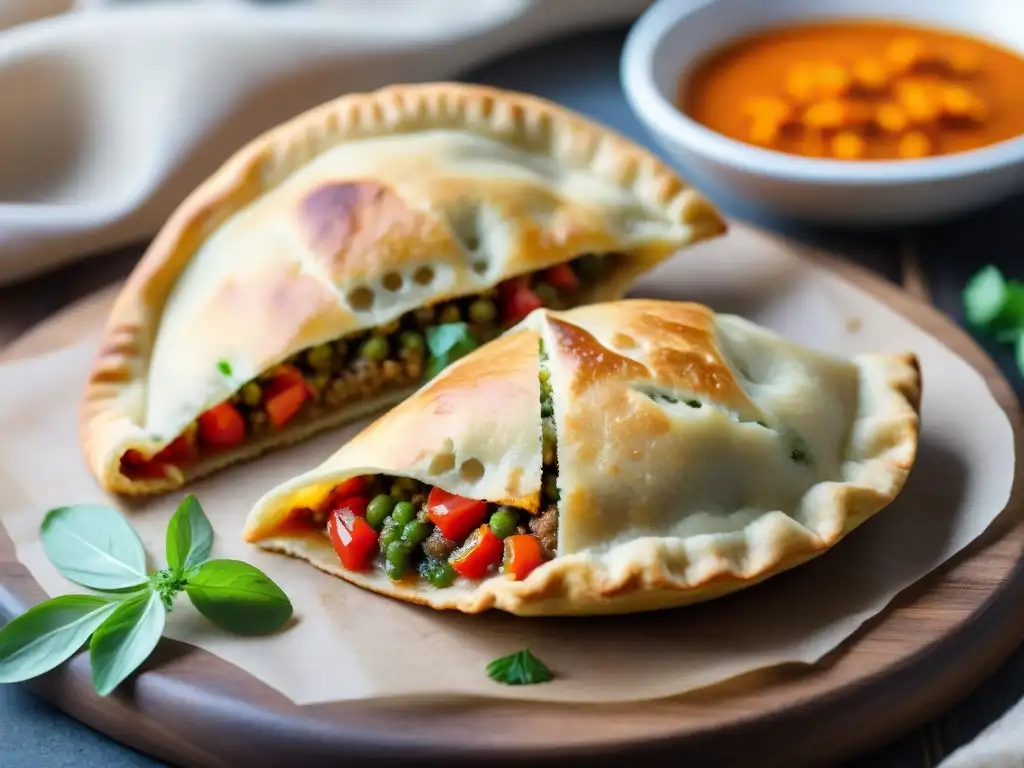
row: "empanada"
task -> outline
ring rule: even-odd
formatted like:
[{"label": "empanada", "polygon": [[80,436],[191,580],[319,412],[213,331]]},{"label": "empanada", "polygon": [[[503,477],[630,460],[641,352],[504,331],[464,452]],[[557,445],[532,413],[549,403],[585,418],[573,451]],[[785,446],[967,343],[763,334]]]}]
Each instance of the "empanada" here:
[{"label": "empanada", "polygon": [[173,215],[128,280],[110,316],[81,409],[81,437],[90,469],[108,490],[137,494],[163,491],[241,459],[401,400],[443,365],[513,324],[539,305],[566,307],[619,297],[637,276],[682,247],[724,232],[723,220],[706,200],[660,161],[617,135],[560,107],[530,96],[459,83],[391,87],[372,93],[347,96],[307,113],[253,141],[193,193]]},{"label": "empanada", "polygon": [[632,299],[559,312],[539,309],[506,334],[457,362],[351,440],[323,464],[267,493],[251,510],[243,535],[264,548],[304,558],[317,567],[368,589],[437,608],[477,612],[493,607],[524,615],[624,613],[683,605],[744,588],[820,554],[897,497],[916,457],[921,379],[914,355],[862,355],[846,360],[809,350],[737,316],[717,315],[703,305]]}]

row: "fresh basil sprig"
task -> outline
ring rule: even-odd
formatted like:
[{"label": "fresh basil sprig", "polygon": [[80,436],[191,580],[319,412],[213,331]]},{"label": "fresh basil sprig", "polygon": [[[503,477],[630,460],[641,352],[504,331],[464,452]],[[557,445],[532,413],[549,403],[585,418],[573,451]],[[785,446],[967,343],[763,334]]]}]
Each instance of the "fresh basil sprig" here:
[{"label": "fresh basil sprig", "polygon": [[183,590],[201,614],[221,628],[240,635],[266,634],[282,627],[292,615],[292,604],[280,588],[266,574],[246,563],[227,559],[209,560],[213,542],[213,528],[194,495],[186,496],[169,522],[166,535],[167,569],[148,572],[145,549],[135,530],[116,510],[95,504],[63,507],[50,511],[43,520],[40,533],[46,556],[65,577],[104,595],[65,595],[43,602],[10,621],[0,632],[0,683],[22,682],[51,670],[78,652],[88,640],[93,683],[100,695],[108,695],[149,657],[163,634],[166,618],[176,596]]},{"label": "fresh basil sprig", "polygon": [[1024,373],[1024,283],[1005,278],[997,267],[990,265],[978,271],[966,284],[962,297],[965,317],[972,327],[985,333],[998,343],[1013,345],[1018,368]]},{"label": "fresh basil sprig", "polygon": [[425,376],[426,380],[432,379],[442,370],[456,360],[468,354],[477,348],[478,344],[477,340],[465,322],[454,322],[428,327],[425,333],[427,346],[430,353],[426,368]]}]

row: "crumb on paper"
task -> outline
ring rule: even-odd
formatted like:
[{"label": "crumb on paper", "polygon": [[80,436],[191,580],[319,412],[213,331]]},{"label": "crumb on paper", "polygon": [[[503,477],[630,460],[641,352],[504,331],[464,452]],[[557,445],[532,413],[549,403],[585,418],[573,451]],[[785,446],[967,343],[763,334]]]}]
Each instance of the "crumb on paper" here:
[{"label": "crumb on paper", "polygon": [[847,332],[852,334],[857,333],[862,329],[862,322],[859,318],[851,317],[846,320],[846,328]]}]

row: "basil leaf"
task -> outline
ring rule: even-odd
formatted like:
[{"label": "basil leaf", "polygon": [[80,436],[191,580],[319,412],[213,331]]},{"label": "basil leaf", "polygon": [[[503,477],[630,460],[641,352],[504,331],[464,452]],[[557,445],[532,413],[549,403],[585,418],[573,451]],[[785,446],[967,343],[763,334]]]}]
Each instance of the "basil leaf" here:
[{"label": "basil leaf", "polygon": [[442,371],[451,361],[448,355],[444,355],[439,357],[429,357],[424,375],[424,381],[429,381]]},{"label": "basil leaf", "polygon": [[486,670],[489,677],[496,682],[509,685],[527,685],[548,682],[554,677],[547,666],[527,649],[524,650],[496,659],[488,664]]},{"label": "basil leaf", "polygon": [[479,344],[466,323],[462,322],[457,322],[434,326],[426,328],[426,342],[431,354],[426,367],[425,379],[430,380],[451,363],[475,350]]},{"label": "basil leaf", "polygon": [[1018,282],[1010,280],[1006,284],[1006,297],[998,319],[1000,322],[1019,327],[1024,321],[1024,285]]},{"label": "basil leaf", "polygon": [[471,337],[467,322],[455,322],[427,327],[425,332],[427,346],[431,354],[435,356],[441,356],[446,354],[468,335]]},{"label": "basil leaf", "polygon": [[143,545],[137,534],[122,515],[110,507],[89,504],[57,508],[47,513],[41,526],[41,538],[48,560],[67,578],[81,585],[102,591],[117,591],[139,587],[147,582],[146,555]]},{"label": "basil leaf", "polygon": [[981,270],[970,279],[963,290],[963,301],[965,316],[970,324],[980,327],[986,326],[997,318],[1002,310],[1007,298],[1006,282],[998,268],[990,265]]},{"label": "basil leaf", "polygon": [[1017,344],[1022,335],[1024,335],[1024,328],[1020,327],[1009,328],[996,331],[995,338],[997,342],[1005,344]]},{"label": "basil leaf", "polygon": [[149,657],[156,646],[163,632],[166,618],[166,611],[158,592],[152,591],[147,594],[122,602],[93,635],[90,644],[92,679],[97,692],[104,696],[111,692]]},{"label": "basil leaf", "polygon": [[84,595],[65,595],[41,603],[10,621],[0,632],[0,683],[12,683],[27,680],[49,671],[69,658],[80,649],[97,627],[101,625],[120,604],[104,597]]},{"label": "basil leaf", "polygon": [[244,562],[232,560],[212,560],[201,565],[189,575],[185,589],[193,605],[207,618],[222,628],[234,633],[244,635],[263,634],[278,629],[291,617],[293,609],[288,597],[271,579],[258,569]]},{"label": "basil leaf", "polygon": [[213,542],[213,532],[212,527],[201,506],[193,494],[189,494],[181,503],[169,522],[166,534],[166,558],[169,569],[179,576],[197,566],[209,558]]}]

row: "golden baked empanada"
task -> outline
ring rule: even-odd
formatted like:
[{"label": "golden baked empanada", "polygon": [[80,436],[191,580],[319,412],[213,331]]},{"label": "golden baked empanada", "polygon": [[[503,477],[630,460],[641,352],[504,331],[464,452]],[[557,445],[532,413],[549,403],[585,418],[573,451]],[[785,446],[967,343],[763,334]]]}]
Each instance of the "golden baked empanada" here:
[{"label": "golden baked empanada", "polygon": [[318,568],[378,592],[439,608],[475,612],[494,607],[519,614],[593,614],[631,612],[689,604],[748,586],[821,554],[897,496],[916,457],[921,379],[913,355],[862,355],[846,360],[811,351],[737,316],[715,314],[703,305],[630,299],[564,311],[538,310],[506,334],[463,358],[343,446],[323,464],[267,493],[249,514],[244,537],[262,547],[306,559]]},{"label": "golden baked empanada", "polygon": [[686,245],[724,232],[724,222],[703,197],[652,155],[580,116],[534,97],[457,83],[390,87],[373,93],[347,96],[308,112],[253,141],[193,193],[172,216],[126,284],[112,311],[84,396],[80,433],[89,467],[107,490],[139,494],[168,490],[202,474],[395,402],[417,389],[423,378],[543,305],[563,308],[618,297],[638,275]]}]

